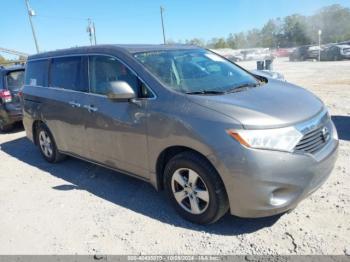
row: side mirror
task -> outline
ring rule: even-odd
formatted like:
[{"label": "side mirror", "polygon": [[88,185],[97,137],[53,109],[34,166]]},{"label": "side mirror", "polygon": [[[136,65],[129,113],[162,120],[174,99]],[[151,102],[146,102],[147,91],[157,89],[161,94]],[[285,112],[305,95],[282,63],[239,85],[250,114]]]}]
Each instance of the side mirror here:
[{"label": "side mirror", "polygon": [[107,94],[107,97],[111,100],[116,100],[114,101],[123,100],[129,100],[135,98],[135,96],[136,96],[134,91],[128,83],[124,81],[112,81],[114,82],[110,82],[109,90]]}]

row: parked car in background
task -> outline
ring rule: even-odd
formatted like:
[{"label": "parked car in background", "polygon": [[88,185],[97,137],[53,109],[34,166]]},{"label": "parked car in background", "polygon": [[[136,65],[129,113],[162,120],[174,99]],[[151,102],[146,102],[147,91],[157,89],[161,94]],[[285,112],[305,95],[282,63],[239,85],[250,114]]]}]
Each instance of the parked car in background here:
[{"label": "parked car in background", "polygon": [[322,49],[321,56],[321,60],[324,61],[336,61],[346,59],[350,59],[350,45],[346,45],[344,44],[342,45],[333,45],[329,46],[323,50]]},{"label": "parked car in background", "polygon": [[293,52],[289,55],[289,60],[292,61],[305,61],[308,56],[308,47],[310,46],[302,46],[295,48]]},{"label": "parked car in background", "polygon": [[44,159],[52,163],[63,159],[65,155],[74,156],[147,181],[159,190],[165,189],[171,202],[180,215],[193,222],[203,224],[215,222],[227,212],[242,217],[261,217],[274,215],[292,209],[325,182],[332,170],[337,157],[338,139],[336,130],[325,105],[312,94],[304,89],[289,83],[255,75],[208,50],[192,46],[172,45],[104,45],[68,49],[34,55],[28,58],[25,84],[23,89],[24,123],[27,137],[37,145]]},{"label": "parked car in background", "polygon": [[230,55],[226,56],[227,59],[233,62],[237,62],[245,60],[244,59],[243,55],[239,54],[234,54],[236,55]]},{"label": "parked car in background", "polygon": [[289,60],[292,61],[297,61],[314,60],[318,60],[319,52],[320,49],[319,46],[315,46],[305,45],[306,46],[301,46],[294,49],[294,50],[289,56]]},{"label": "parked car in background", "polygon": [[272,55],[275,57],[289,57],[289,56],[294,50],[294,48],[279,48],[277,49],[276,49],[272,51]]},{"label": "parked car in background", "polygon": [[272,59],[272,55],[268,48],[260,49],[262,48],[259,48],[255,49],[250,49],[242,50],[241,53],[243,56],[244,60],[261,60]]},{"label": "parked car in background", "polygon": [[322,49],[322,47],[318,46],[310,46],[308,49],[308,55],[307,59],[316,60],[320,59],[319,58],[320,53]]},{"label": "parked car in background", "polygon": [[233,49],[229,48],[224,48],[220,49],[211,49],[211,51],[224,57],[231,61],[236,62],[244,60],[244,58],[240,51],[240,50]]},{"label": "parked car in background", "polygon": [[4,132],[8,131],[12,129],[14,123],[22,121],[22,114],[20,97],[19,92],[24,83],[24,70],[25,70],[23,66],[6,67],[0,67],[0,131]]},{"label": "parked car in background", "polygon": [[342,45],[350,45],[350,40],[346,41],[340,42],[337,44]]}]

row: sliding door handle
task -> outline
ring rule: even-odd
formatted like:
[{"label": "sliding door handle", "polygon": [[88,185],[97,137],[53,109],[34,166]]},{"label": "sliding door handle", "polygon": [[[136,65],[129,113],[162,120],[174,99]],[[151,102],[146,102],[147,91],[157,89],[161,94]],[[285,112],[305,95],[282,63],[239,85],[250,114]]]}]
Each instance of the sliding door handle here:
[{"label": "sliding door handle", "polygon": [[84,105],[84,108],[88,110],[90,112],[94,112],[98,111],[98,108],[97,108],[92,105]]},{"label": "sliding door handle", "polygon": [[70,101],[69,103],[72,107],[76,108],[81,107],[81,104],[74,101]]}]

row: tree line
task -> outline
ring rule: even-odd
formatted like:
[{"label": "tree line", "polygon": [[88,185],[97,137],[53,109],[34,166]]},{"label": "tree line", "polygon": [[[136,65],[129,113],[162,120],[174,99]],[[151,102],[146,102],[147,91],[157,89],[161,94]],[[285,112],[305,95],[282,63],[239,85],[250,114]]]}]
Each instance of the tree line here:
[{"label": "tree line", "polygon": [[261,47],[268,48],[285,48],[311,44],[318,44],[318,31],[322,30],[321,38],[323,43],[332,43],[350,40],[350,9],[337,4],[334,4],[321,9],[311,16],[305,16],[298,14],[294,14],[283,18],[271,19],[260,29],[255,28],[248,31],[231,34],[226,37],[214,38],[208,41],[199,38],[195,38],[185,41],[186,44],[189,44],[212,48],[231,48],[235,49]]}]

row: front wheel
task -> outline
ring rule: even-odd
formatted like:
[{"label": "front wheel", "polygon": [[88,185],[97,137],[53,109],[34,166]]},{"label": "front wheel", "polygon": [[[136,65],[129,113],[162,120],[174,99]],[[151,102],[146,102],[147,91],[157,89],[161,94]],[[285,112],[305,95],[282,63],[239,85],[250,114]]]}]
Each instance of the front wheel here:
[{"label": "front wheel", "polygon": [[223,216],[229,208],[227,195],[222,181],[217,172],[207,160],[199,155],[191,152],[184,152],[172,158],[167,164],[165,170],[165,187],[168,195],[172,203],[179,214],[186,219],[192,222],[200,224],[207,224],[215,222]]}]

